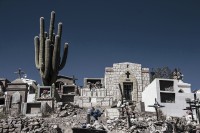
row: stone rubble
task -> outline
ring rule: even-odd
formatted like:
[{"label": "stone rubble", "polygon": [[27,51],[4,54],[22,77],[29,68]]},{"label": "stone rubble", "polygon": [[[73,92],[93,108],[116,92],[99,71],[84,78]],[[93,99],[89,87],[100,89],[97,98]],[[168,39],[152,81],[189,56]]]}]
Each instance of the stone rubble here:
[{"label": "stone rubble", "polygon": [[176,118],[159,121],[152,117],[143,117],[143,121],[140,117],[140,119],[136,118],[131,118],[131,126],[129,129],[127,126],[127,120],[125,117],[123,118],[108,119],[106,123],[107,125],[107,129],[112,133],[118,132],[123,133],[166,133],[181,132],[185,132],[192,133],[198,131],[200,131],[200,125],[197,125],[196,122],[186,121],[187,120],[183,117],[184,118]]},{"label": "stone rubble", "polygon": [[73,133],[72,128],[84,128],[90,130],[97,130],[106,131],[109,133],[117,133],[115,132],[122,133],[162,133],[185,132],[192,133],[200,130],[200,125],[197,124],[189,119],[184,118],[186,117],[179,118],[175,118],[171,117],[165,118],[164,117],[159,121],[156,120],[155,114],[149,113],[141,113],[137,112],[137,115],[131,116],[130,119],[130,127],[128,127],[127,120],[126,116],[122,117],[109,119],[104,116],[100,117],[98,121],[94,121],[90,124],[86,124],[87,109],[83,108],[79,108],[71,103],[67,103],[67,104],[59,109],[60,111],[57,112],[48,117],[33,117],[35,118],[27,117],[9,117],[5,119],[0,119],[0,133],[57,133]]},{"label": "stone rubble", "polygon": [[60,117],[75,116],[84,109],[77,107],[79,106],[74,105],[71,103],[66,103],[62,108],[61,106],[59,110],[61,111],[58,111],[58,116]]},{"label": "stone rubble", "polygon": [[0,133],[61,133],[61,129],[60,128],[57,124],[49,124],[42,118],[30,118],[26,117],[22,118],[18,117],[10,117],[6,119],[1,119],[0,122]]}]

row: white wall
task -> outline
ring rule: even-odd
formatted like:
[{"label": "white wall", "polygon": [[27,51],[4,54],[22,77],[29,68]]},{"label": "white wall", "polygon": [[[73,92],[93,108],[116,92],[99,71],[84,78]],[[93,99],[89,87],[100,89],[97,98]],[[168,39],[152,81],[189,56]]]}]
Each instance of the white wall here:
[{"label": "white wall", "polygon": [[[187,98],[194,99],[194,95],[195,94],[191,93],[191,85],[186,83],[180,82],[177,81],[179,80],[169,79],[155,79],[151,84],[146,87],[142,94],[142,101],[144,102],[145,106],[145,111],[154,112],[155,112],[155,109],[151,107],[148,107],[148,105],[153,105],[155,101],[155,98],[157,98],[157,100],[160,104],[166,106],[162,108],[160,108],[163,112],[165,115],[170,116],[175,116],[180,117],[186,115],[186,111],[182,109],[184,109],[189,106],[186,102],[185,99]],[[175,93],[175,103],[161,103],[160,94],[160,89],[159,80],[163,80],[174,81],[174,89],[173,93]],[[184,93],[181,93],[177,92],[181,89],[183,89]],[[200,94],[197,94],[197,97],[200,97]]]},{"label": "white wall", "polygon": [[151,84],[148,85],[142,93],[142,102],[146,103],[145,104],[145,111],[151,112],[155,112],[155,109],[152,107],[148,107],[148,105],[153,105],[155,102],[155,97],[156,99],[158,98],[157,89],[156,87],[158,86],[156,85],[157,83],[155,79]]},{"label": "white wall", "polygon": [[186,110],[182,110],[189,106],[190,105],[186,103],[185,98],[189,98],[194,99],[194,94],[192,93],[176,93],[175,96],[175,103],[162,103],[160,104],[166,106],[160,109],[162,110],[162,111],[165,115],[170,116],[182,117],[182,116],[186,115]]}]

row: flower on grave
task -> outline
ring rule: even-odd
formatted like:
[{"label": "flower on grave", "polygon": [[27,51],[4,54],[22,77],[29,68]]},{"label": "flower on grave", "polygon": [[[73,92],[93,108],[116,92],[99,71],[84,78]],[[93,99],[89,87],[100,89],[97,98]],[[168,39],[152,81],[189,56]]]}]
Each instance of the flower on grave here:
[{"label": "flower on grave", "polygon": [[48,90],[43,90],[43,94],[48,94]]},{"label": "flower on grave", "polygon": [[43,90],[41,94],[41,98],[46,98],[50,97],[50,91],[46,90]]}]

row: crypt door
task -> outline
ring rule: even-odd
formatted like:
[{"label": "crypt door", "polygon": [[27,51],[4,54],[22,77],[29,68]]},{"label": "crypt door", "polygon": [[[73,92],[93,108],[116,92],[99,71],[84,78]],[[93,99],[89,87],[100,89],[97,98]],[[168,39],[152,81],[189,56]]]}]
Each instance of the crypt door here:
[{"label": "crypt door", "polygon": [[123,84],[124,98],[127,100],[132,100],[132,93],[133,87],[133,83],[130,83],[126,82],[124,83]]}]

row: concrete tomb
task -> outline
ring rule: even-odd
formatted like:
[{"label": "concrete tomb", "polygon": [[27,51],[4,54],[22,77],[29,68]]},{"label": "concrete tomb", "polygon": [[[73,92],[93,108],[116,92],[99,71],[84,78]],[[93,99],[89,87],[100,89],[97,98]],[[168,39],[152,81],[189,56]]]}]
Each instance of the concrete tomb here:
[{"label": "concrete tomb", "polygon": [[76,85],[62,85],[61,88],[61,93],[60,94],[61,98],[61,102],[65,103],[66,102],[74,102],[74,97],[76,94],[76,88],[77,90]]},{"label": "concrete tomb", "polygon": [[[186,98],[194,99],[194,95],[191,91],[191,85],[187,83],[185,83],[181,80],[173,79],[162,79],[156,78],[148,85],[142,93],[142,100],[145,104],[145,111],[151,112],[155,112],[155,109],[147,106],[149,105],[153,105],[154,103],[154,99],[156,98],[158,102],[159,103],[165,107],[159,109],[163,112],[164,115],[169,116],[181,117],[185,115],[186,115],[186,110],[182,110],[184,109],[188,106],[186,102]],[[200,94],[197,93],[197,96],[199,99],[200,95]]]},{"label": "concrete tomb", "polygon": [[28,84],[23,82],[21,79],[17,79],[11,82],[12,83],[7,83],[6,94],[6,100],[5,101],[6,105],[6,112],[12,114],[10,115],[16,116],[20,114],[22,110],[22,104],[27,102],[28,86]]},{"label": "concrete tomb", "polygon": [[49,112],[53,111],[54,107],[54,97],[52,93],[54,90],[51,90],[55,87],[51,86],[38,86],[37,102],[40,102],[41,104],[41,112],[44,114],[51,113]]},{"label": "concrete tomb", "polygon": [[23,112],[22,110],[23,114],[23,115],[30,116],[30,117],[37,116],[42,116],[41,107],[41,102],[36,102],[34,103],[24,103],[23,106]]}]

